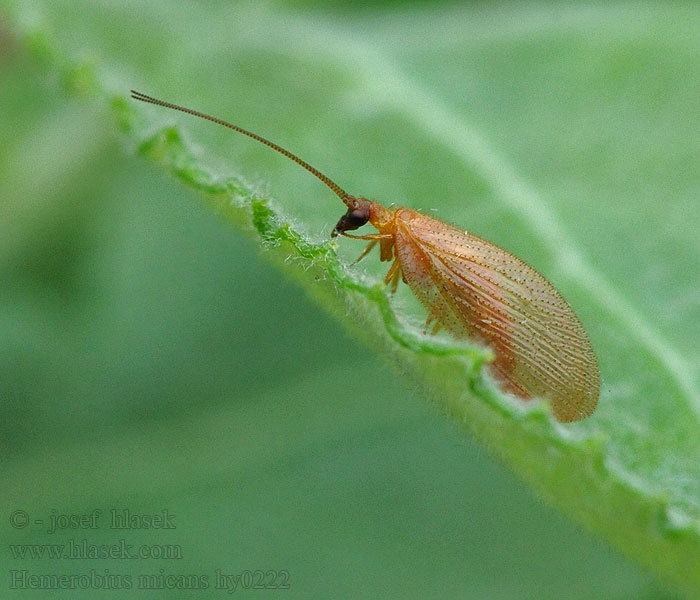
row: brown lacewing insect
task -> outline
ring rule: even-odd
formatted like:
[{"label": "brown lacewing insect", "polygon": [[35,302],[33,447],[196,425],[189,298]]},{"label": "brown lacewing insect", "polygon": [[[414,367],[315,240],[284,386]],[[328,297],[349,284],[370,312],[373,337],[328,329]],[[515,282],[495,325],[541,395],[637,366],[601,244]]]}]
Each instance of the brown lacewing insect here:
[{"label": "brown lacewing insect", "polygon": [[[240,127],[203,113],[154,98],[132,90],[134,99],[184,112],[230,128],[264,144],[289,158],[317,177],[337,195],[348,208],[330,234],[370,241],[358,259],[363,258],[378,244],[381,261],[393,261],[384,280],[394,293],[401,278],[428,311],[426,330],[432,325],[431,334],[443,328],[455,337],[476,340],[490,347],[496,356],[490,366],[492,373],[505,390],[523,399],[541,397],[549,400],[554,414],[559,421],[568,422],[585,418],[593,412],[598,400],[600,381],[596,357],[584,328],[570,306],[550,283],[530,266],[505,250],[473,234],[407,208],[388,209],[376,202],[351,195],[326,176],[292,153],[272,142]],[[378,232],[365,235],[348,234],[369,222]]]}]

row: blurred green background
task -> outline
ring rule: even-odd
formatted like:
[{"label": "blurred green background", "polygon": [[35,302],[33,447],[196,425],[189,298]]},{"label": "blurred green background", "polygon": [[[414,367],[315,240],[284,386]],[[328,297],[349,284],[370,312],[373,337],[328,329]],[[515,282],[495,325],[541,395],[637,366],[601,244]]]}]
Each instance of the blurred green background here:
[{"label": "blurred green background", "polygon": [[[2,449],[2,598],[224,597],[226,590],[214,589],[216,569],[232,575],[258,570],[289,573],[290,590],[247,590],[245,594],[293,598],[671,598],[649,576],[539,502],[498,463],[473,445],[404,381],[268,263],[251,237],[231,228],[190,191],[136,154],[121,137],[106,104],[83,96],[35,39],[33,54],[8,22],[0,22],[0,429]],[[140,28],[95,42],[108,28],[79,29],[74,44],[92,70],[109,70],[108,86],[144,84],[134,64],[165,70],[162,80],[144,92],[169,91],[171,101],[211,98],[196,107],[212,111],[218,97],[237,94],[231,80],[192,91],[174,63],[148,62],[158,41],[147,39],[155,11],[136,1],[116,9],[105,5],[99,19],[117,21],[130,11],[147,13]],[[104,573],[137,579],[140,574],[208,576],[206,591],[11,590],[12,572],[30,575]],[[96,544],[177,545],[183,554],[180,560],[67,560],[19,557],[9,544],[67,544],[72,540]],[[266,4],[267,8],[326,23],[367,21],[370,33],[441,3],[390,3],[362,7],[365,17],[351,2]],[[174,514],[175,529],[113,531],[107,525],[111,509]],[[259,66],[250,45],[239,66],[241,73],[279,81],[280,91],[295,85],[281,58],[262,53]],[[288,123],[287,139],[294,139],[294,106],[323,100],[295,96],[291,104],[281,95],[264,103],[279,107],[252,120],[276,131],[276,119]],[[257,149],[238,144],[254,180],[294,172]],[[104,510],[98,529],[46,531],[51,515],[82,515]],[[71,21],[71,10],[46,10],[38,3],[37,26],[57,33]],[[272,194],[317,199],[319,191],[295,174],[288,188]],[[341,211],[331,204],[314,215],[324,236]],[[240,100],[249,123],[259,101],[248,83]],[[97,52],[95,46],[136,57],[132,65]],[[221,65],[240,55],[233,35],[230,48],[221,48]],[[25,510],[30,524],[20,529],[9,516]],[[356,178],[385,185],[369,167]],[[311,160],[314,131],[306,131],[305,158]],[[348,153],[361,154],[363,142],[348,138]],[[461,76],[443,63],[440,74],[447,81]],[[177,3],[160,7],[176,23]],[[182,44],[207,46],[207,38],[181,39]],[[346,75],[327,69],[329,86]],[[398,141],[394,162],[411,148]],[[569,185],[564,177],[550,184],[555,191]],[[217,73],[217,65],[201,66],[204,72]],[[247,4],[242,21],[257,10]],[[217,20],[229,9],[218,3]]]}]

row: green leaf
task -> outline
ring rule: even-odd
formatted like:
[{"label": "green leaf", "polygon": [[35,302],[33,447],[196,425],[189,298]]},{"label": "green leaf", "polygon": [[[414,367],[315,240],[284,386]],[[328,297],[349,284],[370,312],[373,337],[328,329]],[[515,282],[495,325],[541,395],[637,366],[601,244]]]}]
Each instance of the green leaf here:
[{"label": "green leaf", "polygon": [[[391,377],[409,380],[460,426],[501,457],[541,497],[685,593],[700,596],[700,330],[698,214],[698,67],[693,55],[700,30],[700,16],[693,7],[617,3],[610,6],[467,6],[426,3],[349,10],[341,3],[198,3],[173,6],[161,2],[108,8],[75,1],[69,9],[37,2],[37,10],[19,2],[6,4],[11,26],[70,90],[111,112],[128,148],[181,179],[229,222],[253,234],[279,266],[377,355],[362,371],[328,368],[340,388],[349,389],[363,381],[380,404],[384,382],[375,370],[377,361],[388,360],[399,368]],[[361,248],[348,239],[332,243],[327,235],[344,208],[318,181],[269,149],[209,123],[128,100],[130,87],[204,111],[244,126],[289,148],[353,193],[422,210],[464,227],[512,251],[542,272],[563,292],[588,329],[601,365],[602,387],[599,407],[589,420],[570,425],[555,424],[543,403],[524,405],[504,396],[481,374],[488,352],[442,338],[428,339],[420,334],[424,313],[405,288],[392,300],[381,284],[384,268],[375,257],[349,267]],[[269,343],[270,357],[305,351],[301,330],[294,345]],[[269,288],[260,286],[247,297],[252,307]],[[66,162],[77,164],[83,158],[71,144]],[[35,225],[18,238],[16,249],[41,226]],[[145,202],[138,185],[131,187],[132,201]]]}]

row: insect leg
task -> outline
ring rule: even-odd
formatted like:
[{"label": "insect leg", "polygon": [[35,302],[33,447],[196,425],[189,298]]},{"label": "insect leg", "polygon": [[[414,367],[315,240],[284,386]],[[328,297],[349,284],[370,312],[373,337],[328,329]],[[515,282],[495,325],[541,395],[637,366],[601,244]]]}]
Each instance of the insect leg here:
[{"label": "insect leg", "polygon": [[[424,327],[423,333],[426,334],[428,333],[428,330],[432,322],[436,320],[436,314],[430,313],[427,318]],[[429,335],[435,335],[440,330],[442,326],[440,322],[435,322]]]},{"label": "insect leg", "polygon": [[400,273],[400,264],[398,259],[395,259],[390,268],[386,276],[385,281],[385,285],[388,285],[391,281],[391,293],[394,294],[398,286],[399,279]]},{"label": "insect leg", "polygon": [[341,232],[341,235],[348,238],[364,240],[374,240],[389,239],[394,237],[393,234],[380,234],[382,233],[363,235],[355,235],[344,232]]},{"label": "insect leg", "polygon": [[395,272],[395,273],[392,278],[391,285],[391,293],[394,294],[396,293],[398,287],[399,281],[401,274],[400,269]]},{"label": "insect leg", "polygon": [[370,241],[370,242],[363,251],[357,259],[352,263],[353,265],[359,263],[376,245],[379,241],[380,240],[374,239]]}]

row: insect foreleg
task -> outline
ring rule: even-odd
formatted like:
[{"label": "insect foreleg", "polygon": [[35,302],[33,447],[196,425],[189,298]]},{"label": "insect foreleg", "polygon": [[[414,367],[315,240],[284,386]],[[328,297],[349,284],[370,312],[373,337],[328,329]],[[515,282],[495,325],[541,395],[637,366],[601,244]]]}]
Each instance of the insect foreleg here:
[{"label": "insect foreleg", "polygon": [[374,240],[389,239],[394,237],[393,234],[388,233],[382,234],[382,233],[362,235],[361,236],[357,235],[350,234],[346,232],[339,233],[345,237],[354,239],[367,240]]},{"label": "insect foreleg", "polygon": [[352,263],[353,265],[358,263],[376,246],[379,241],[380,240],[374,239],[370,241],[370,242],[363,251],[357,259]]}]

